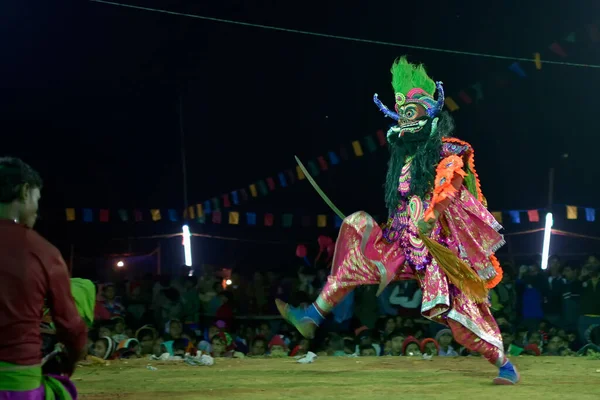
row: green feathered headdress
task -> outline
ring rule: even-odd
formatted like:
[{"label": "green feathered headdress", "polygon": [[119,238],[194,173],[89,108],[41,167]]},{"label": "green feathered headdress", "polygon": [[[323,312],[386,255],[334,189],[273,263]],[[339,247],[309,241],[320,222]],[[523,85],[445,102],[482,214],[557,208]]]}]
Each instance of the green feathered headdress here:
[{"label": "green feathered headdress", "polygon": [[[443,107],[445,98],[442,82],[434,82],[428,75],[422,64],[417,65],[409,63],[404,55],[394,62],[391,69],[395,101],[395,112],[391,110],[380,101],[377,94],[374,94],[373,101],[382,112],[388,117],[398,121],[399,117],[397,113],[399,108],[408,103],[417,103],[423,106],[427,110],[427,114],[432,118],[438,115],[441,111]],[[437,100],[433,97],[437,89]]]},{"label": "green feathered headdress", "polygon": [[392,85],[395,93],[401,93],[405,95],[412,89],[419,88],[433,96],[436,89],[436,84],[428,75],[425,68],[422,64],[415,65],[408,62],[406,56],[402,56],[394,62],[391,68],[392,78]]}]

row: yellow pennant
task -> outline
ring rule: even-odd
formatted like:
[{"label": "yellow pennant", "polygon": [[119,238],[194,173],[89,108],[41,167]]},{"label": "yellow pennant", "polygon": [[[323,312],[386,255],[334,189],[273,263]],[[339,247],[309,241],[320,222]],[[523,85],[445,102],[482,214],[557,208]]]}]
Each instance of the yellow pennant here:
[{"label": "yellow pennant", "polygon": [[199,218],[200,218],[204,217],[204,213],[203,206],[202,204],[197,204],[196,207],[196,213],[198,217]]},{"label": "yellow pennant", "polygon": [[304,180],[306,177],[304,173],[300,167],[301,166],[296,166],[296,169],[298,180]]},{"label": "yellow pennant", "polygon": [[573,220],[577,219],[577,214],[578,214],[577,210],[577,206],[573,206],[567,205],[566,208],[567,215],[567,219],[572,220]]},{"label": "yellow pennant", "polygon": [[251,184],[249,187],[251,194],[252,197],[257,197],[257,189],[255,184]]},{"label": "yellow pennant", "polygon": [[327,216],[325,215],[318,215],[317,218],[317,225],[319,228],[323,228],[327,226]]},{"label": "yellow pennant", "polygon": [[352,144],[353,149],[356,156],[359,157],[363,156],[364,153],[363,152],[361,145],[359,141],[353,141]]},{"label": "yellow pennant", "polygon": [[75,210],[74,208],[67,208],[66,211],[66,220],[69,221],[75,221],[76,217]]},{"label": "yellow pennant", "polygon": [[445,97],[444,103],[451,113],[452,112],[459,110],[460,107],[458,105],[452,98],[452,97],[447,96],[449,97]]},{"label": "yellow pennant", "polygon": [[535,54],[534,52],[534,57],[535,65],[537,70],[541,70],[542,66],[540,53],[536,52]]},{"label": "yellow pennant", "polygon": [[154,222],[162,220],[161,219],[161,214],[159,209],[152,209],[150,210],[152,219]]},{"label": "yellow pennant", "polygon": [[195,208],[193,206],[189,206],[188,209],[188,218],[192,220],[195,219]]},{"label": "yellow pennant", "polygon": [[498,223],[502,224],[502,212],[500,211],[493,211],[492,214]]},{"label": "yellow pennant", "polygon": [[238,225],[239,223],[239,212],[232,211],[230,212],[229,213],[229,224],[234,225]]}]

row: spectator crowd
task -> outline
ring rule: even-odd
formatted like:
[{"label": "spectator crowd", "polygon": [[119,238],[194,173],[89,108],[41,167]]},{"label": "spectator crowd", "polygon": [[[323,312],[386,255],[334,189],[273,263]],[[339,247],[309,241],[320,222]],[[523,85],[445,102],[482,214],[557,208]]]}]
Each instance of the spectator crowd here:
[{"label": "spectator crowd", "polygon": [[[309,305],[316,297],[327,280],[327,270],[301,267],[291,276],[256,272],[248,279],[235,274],[226,279],[213,275],[158,277],[147,276],[135,281],[99,283],[95,313],[95,325],[89,334],[89,353],[103,359],[169,355],[174,357],[201,352],[217,357],[276,357],[299,356],[311,351],[320,355],[341,356],[478,356],[455,344],[451,331],[420,316],[421,291],[416,281],[394,282],[377,298],[375,286],[361,286],[349,295],[336,308],[313,340],[304,339],[277,315],[274,300],[280,298],[295,305]],[[489,301],[502,333],[506,353],[513,356],[572,356],[600,352],[600,261],[592,255],[578,265],[562,262],[558,256],[552,256],[547,271],[542,271],[538,263],[532,262],[515,269],[505,262],[503,281],[490,292]]]}]

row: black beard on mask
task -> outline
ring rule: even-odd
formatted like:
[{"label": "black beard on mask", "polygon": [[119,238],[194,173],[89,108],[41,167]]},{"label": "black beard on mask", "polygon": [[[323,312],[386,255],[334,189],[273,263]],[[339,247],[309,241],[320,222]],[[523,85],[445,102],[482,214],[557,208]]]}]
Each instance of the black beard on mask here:
[{"label": "black beard on mask", "polygon": [[400,195],[398,191],[399,179],[402,169],[406,163],[407,158],[413,156],[412,163],[410,169],[411,179],[410,188],[407,198],[415,195],[423,199],[434,185],[436,167],[440,161],[442,143],[441,138],[450,135],[454,127],[453,120],[447,112],[442,112],[439,116],[437,128],[433,136],[431,135],[433,119],[429,119],[426,125],[420,131],[412,133],[406,133],[400,138],[389,138],[391,157],[389,161],[385,184],[385,201],[390,214],[396,209],[400,200]]}]

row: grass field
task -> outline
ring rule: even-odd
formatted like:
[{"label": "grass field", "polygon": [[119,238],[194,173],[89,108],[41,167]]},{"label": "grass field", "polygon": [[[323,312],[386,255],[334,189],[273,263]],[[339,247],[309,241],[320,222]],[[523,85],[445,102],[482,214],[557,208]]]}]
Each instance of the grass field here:
[{"label": "grass field", "polygon": [[[587,358],[549,357],[521,357],[513,360],[521,372],[522,382],[516,386],[493,386],[491,382],[497,370],[481,358],[434,358],[433,362],[399,357],[345,358],[321,357],[311,364],[298,364],[292,359],[217,359],[214,366],[189,366],[181,362],[151,362],[144,360],[115,361],[107,366],[87,366],[79,368],[73,378],[78,388],[81,399],[166,399],[173,400],[204,399],[315,399],[456,399],[467,400],[490,399],[579,399],[600,399],[600,361]],[[154,371],[145,368],[149,363],[158,369]]]}]

